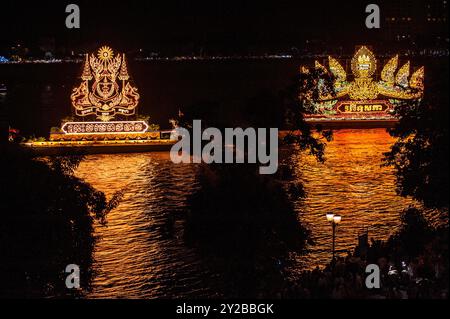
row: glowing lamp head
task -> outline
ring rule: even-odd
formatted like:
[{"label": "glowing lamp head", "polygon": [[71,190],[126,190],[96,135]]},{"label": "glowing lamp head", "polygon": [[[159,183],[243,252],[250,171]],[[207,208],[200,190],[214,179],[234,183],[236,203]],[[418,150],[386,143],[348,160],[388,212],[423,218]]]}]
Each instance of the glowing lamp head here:
[{"label": "glowing lamp head", "polygon": [[108,61],[112,59],[113,57],[113,50],[110,48],[106,46],[102,46],[98,51],[98,58],[103,61]]},{"label": "glowing lamp head", "polygon": [[341,221],[342,217],[339,215],[334,215],[333,217],[333,221],[335,224],[339,224]]},{"label": "glowing lamp head", "polygon": [[328,213],[327,212],[326,217],[328,222],[332,222],[335,215],[336,214]]}]

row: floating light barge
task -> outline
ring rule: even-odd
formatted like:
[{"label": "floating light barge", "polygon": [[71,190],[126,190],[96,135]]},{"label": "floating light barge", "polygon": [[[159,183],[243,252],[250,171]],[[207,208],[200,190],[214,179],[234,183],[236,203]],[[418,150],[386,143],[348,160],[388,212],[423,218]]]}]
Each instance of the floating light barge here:
[{"label": "floating light barge", "polygon": [[86,55],[81,77],[81,84],[73,90],[70,98],[74,112],[74,120],[62,123],[60,130],[51,132],[49,141],[25,143],[23,144],[39,155],[53,155],[73,153],[84,153],[88,154],[101,153],[143,152],[150,151],[168,150],[176,141],[171,138],[171,131],[158,131],[150,129],[150,124],[143,120],[127,120],[131,118],[136,118],[136,111],[140,97],[137,88],[131,85],[125,54],[114,54],[111,48],[104,46],[99,49],[97,54]]},{"label": "floating light barge", "polygon": [[[341,63],[332,57],[328,57],[328,69],[316,60],[314,69],[320,69],[325,73],[332,74],[334,81],[333,86],[334,94],[327,93],[320,81],[317,85],[320,99],[310,99],[309,102],[314,112],[305,116],[307,122],[318,123],[333,127],[378,126],[391,126],[398,120],[394,113],[395,107],[400,105],[407,101],[417,101],[423,97],[424,87],[424,67],[420,67],[410,75],[410,62],[408,61],[397,70],[399,63],[399,55],[394,56],[386,63],[381,72],[379,81],[375,80],[377,65],[377,61],[372,51],[365,46],[360,46],[356,51],[351,61],[351,68],[352,74],[348,75]],[[310,73],[310,68],[301,67],[300,73]]]}]

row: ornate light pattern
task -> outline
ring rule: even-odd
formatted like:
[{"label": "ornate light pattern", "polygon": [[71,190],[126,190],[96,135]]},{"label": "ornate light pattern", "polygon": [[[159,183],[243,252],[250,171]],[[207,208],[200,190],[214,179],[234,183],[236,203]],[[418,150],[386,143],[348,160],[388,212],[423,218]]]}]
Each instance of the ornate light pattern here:
[{"label": "ornate light pattern", "polygon": [[339,83],[347,81],[346,80],[347,75],[344,69],[339,62],[335,59],[329,56],[328,58],[329,60],[329,64],[330,70],[335,77],[336,79],[336,83]]},{"label": "ornate light pattern", "polygon": [[381,79],[390,85],[393,85],[395,81],[395,72],[398,66],[398,55],[394,56],[396,57],[391,58],[387,64],[384,67],[381,74]]},{"label": "ornate light pattern", "polygon": [[139,101],[139,95],[136,88],[128,82],[129,78],[126,61],[125,54],[114,54],[111,48],[105,46],[98,49],[97,58],[94,54],[86,55],[81,78],[82,82],[78,87],[74,89],[71,96],[72,106],[74,107],[76,115],[83,116],[94,115],[102,121],[110,121],[118,114],[126,116],[134,115]]},{"label": "ornate light pattern", "polygon": [[410,71],[410,63],[409,61],[401,67],[396,76],[396,84],[400,86],[405,88],[408,87],[408,79]]},{"label": "ornate light pattern", "polygon": [[362,78],[371,78],[376,70],[377,62],[373,53],[366,47],[362,46],[356,53],[353,57],[351,62],[351,66],[353,74],[355,75],[355,79]]},{"label": "ornate light pattern", "polygon": [[410,82],[410,87],[416,89],[420,91],[423,91],[424,89],[424,67],[422,67],[415,71],[411,77]]},{"label": "ornate light pattern", "polygon": [[51,132],[50,137],[50,144],[54,142],[78,145],[90,146],[109,142],[122,145],[139,142],[143,140],[161,140],[160,132],[150,132],[147,121],[112,120],[118,115],[129,116],[134,115],[140,98],[136,88],[131,85],[125,54],[115,54],[110,47],[103,46],[94,54],[86,54],[83,66],[80,85],[74,89],[70,98],[75,111],[75,115],[79,117],[94,116],[98,121],[71,121],[63,123],[60,132]]},{"label": "ornate light pattern", "polygon": [[141,133],[145,132],[148,128],[148,124],[143,121],[112,121],[108,122],[68,122],[63,125],[62,131],[67,134],[91,134],[120,133],[118,134],[127,133]]},{"label": "ornate light pattern", "polygon": [[100,48],[98,52],[98,58],[103,61],[108,61],[112,59],[113,57],[113,53],[112,49],[106,46],[104,46]]},{"label": "ornate light pattern", "polygon": [[305,66],[300,66],[299,71],[300,69],[300,73],[305,73],[305,74],[309,73],[309,69]]},{"label": "ornate light pattern", "polygon": [[328,72],[327,69],[316,60],[315,63],[315,67],[316,69],[320,69],[325,72]]},{"label": "ornate light pattern", "polygon": [[[310,115],[309,118],[317,118],[321,116],[332,118],[350,113],[357,118],[388,118],[392,118],[391,112],[394,104],[401,100],[419,99],[423,96],[424,84],[424,68],[422,67],[415,71],[409,80],[410,72],[410,61],[407,62],[397,71],[399,60],[399,56],[397,55],[390,59],[382,69],[380,82],[374,81],[374,76],[377,69],[377,61],[372,51],[365,46],[361,46],[356,52],[351,61],[351,68],[353,76],[353,81],[347,81],[348,76],[341,64],[335,59],[331,57],[328,58],[329,64],[329,70],[333,74],[335,79],[334,84],[335,96],[331,96],[328,92],[321,92],[320,85],[318,88],[321,93],[318,101],[310,101],[315,107],[317,114]],[[323,70],[328,73],[327,69],[315,60],[315,68]],[[305,72],[307,69],[303,67],[300,71]],[[340,107],[345,104],[347,107]],[[344,100],[345,96],[349,99]]]},{"label": "ornate light pattern", "polygon": [[360,78],[356,78],[354,82],[350,83],[350,87],[348,93],[351,99],[356,100],[365,100],[376,99],[378,96],[378,89],[376,83],[373,82],[371,78],[365,77]]}]

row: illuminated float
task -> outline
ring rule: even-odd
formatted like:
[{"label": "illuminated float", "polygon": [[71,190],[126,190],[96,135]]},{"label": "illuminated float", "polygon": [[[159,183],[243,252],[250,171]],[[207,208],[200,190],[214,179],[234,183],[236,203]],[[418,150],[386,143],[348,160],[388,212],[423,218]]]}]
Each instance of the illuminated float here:
[{"label": "illuminated float", "polygon": [[[408,61],[399,68],[399,55],[392,57],[383,67],[381,74],[377,74],[377,61],[372,51],[365,46],[360,46],[351,60],[351,76],[347,73],[339,61],[330,56],[328,58],[328,69],[316,60],[314,67],[332,75],[334,80],[334,94],[327,93],[321,89],[319,84],[319,99],[309,101],[314,112],[305,116],[307,122],[343,122],[362,121],[395,122],[394,107],[404,101],[419,100],[423,97],[424,85],[424,67],[420,67],[410,75],[410,62]],[[300,72],[309,72],[308,68],[302,67]]]},{"label": "illuminated float", "polygon": [[35,148],[43,147],[48,148],[84,148],[88,153],[158,150],[163,146],[170,146],[175,142],[170,139],[171,131],[150,130],[150,125],[144,120],[138,120],[136,110],[139,103],[140,96],[136,87],[131,84],[125,54],[115,54],[111,48],[104,46],[98,50],[97,54],[86,54],[83,65],[80,85],[74,88],[70,98],[74,113],[73,120],[63,122],[60,129],[50,132],[50,141],[44,142],[33,142],[31,146]]}]

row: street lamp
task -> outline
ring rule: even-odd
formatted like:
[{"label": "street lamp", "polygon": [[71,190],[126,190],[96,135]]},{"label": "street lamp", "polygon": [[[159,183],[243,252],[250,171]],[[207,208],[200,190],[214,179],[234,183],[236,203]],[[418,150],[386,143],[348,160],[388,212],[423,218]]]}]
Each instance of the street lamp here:
[{"label": "street lamp", "polygon": [[339,215],[331,213],[327,213],[326,216],[327,221],[331,223],[332,225],[332,258],[333,262],[335,258],[335,241],[336,227],[341,221],[342,217]]},{"label": "street lamp", "polygon": [[328,222],[333,222],[333,217],[334,219],[335,214],[329,213],[327,213],[326,216]]}]

